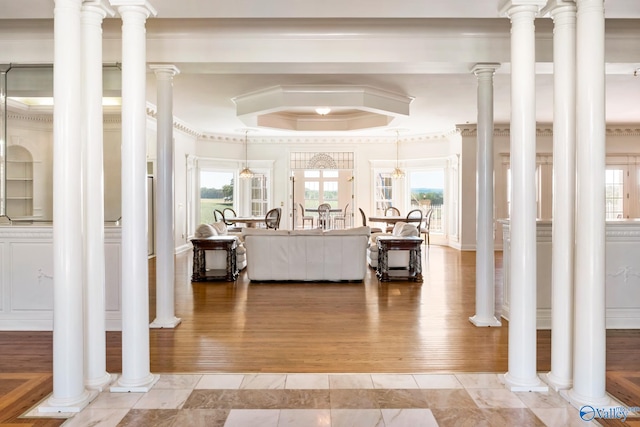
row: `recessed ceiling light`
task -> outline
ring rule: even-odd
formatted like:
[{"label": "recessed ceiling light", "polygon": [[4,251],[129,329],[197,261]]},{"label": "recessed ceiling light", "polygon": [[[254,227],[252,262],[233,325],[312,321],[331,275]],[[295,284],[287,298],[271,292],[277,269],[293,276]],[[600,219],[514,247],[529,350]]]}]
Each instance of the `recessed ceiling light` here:
[{"label": "recessed ceiling light", "polygon": [[315,109],[316,113],[323,116],[328,114],[331,110],[329,107],[319,107]]}]

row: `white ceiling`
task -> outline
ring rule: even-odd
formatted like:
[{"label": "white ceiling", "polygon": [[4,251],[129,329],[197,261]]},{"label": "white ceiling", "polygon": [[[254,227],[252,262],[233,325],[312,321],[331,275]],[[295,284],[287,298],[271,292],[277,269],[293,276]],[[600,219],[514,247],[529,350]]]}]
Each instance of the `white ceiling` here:
[{"label": "white ceiling", "polygon": [[[498,0],[410,0],[399,2],[384,0],[324,0],[320,2],[305,2],[297,0],[151,0],[150,4],[157,10],[157,16],[147,21],[147,59],[149,63],[175,64],[181,71],[174,79],[174,115],[197,130],[208,134],[238,134],[246,125],[237,116],[233,99],[249,93],[285,85],[341,85],[368,86],[414,98],[409,116],[396,118],[388,127],[405,129],[408,134],[425,134],[447,132],[457,124],[476,123],[476,77],[470,72],[475,63],[501,63],[494,80],[495,122],[506,123],[510,118],[509,20],[498,13]],[[607,72],[607,120],[611,123],[640,123],[640,76],[634,77],[633,72],[640,67],[640,0],[606,0],[607,34],[606,50]],[[21,21],[0,21],[0,62],[25,63],[51,61],[53,0],[0,0],[1,18]],[[552,122],[552,21],[545,17],[537,19],[537,120],[541,123]],[[104,62],[120,62],[120,18],[106,19],[104,26]],[[148,101],[155,103],[155,77],[149,72],[147,90]],[[388,133],[388,128],[345,132],[350,135]],[[291,131],[260,129],[262,135],[289,135]],[[23,40],[27,43],[19,48],[16,40]]]}]

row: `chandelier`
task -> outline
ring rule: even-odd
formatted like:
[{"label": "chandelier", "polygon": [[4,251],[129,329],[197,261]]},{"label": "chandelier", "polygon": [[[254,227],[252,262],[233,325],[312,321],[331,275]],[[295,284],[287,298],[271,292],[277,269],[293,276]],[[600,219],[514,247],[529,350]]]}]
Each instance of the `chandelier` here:
[{"label": "chandelier", "polygon": [[396,166],[395,168],[391,174],[392,179],[401,179],[405,177],[405,173],[401,168],[400,170],[398,162],[399,142],[399,132],[400,131],[396,130]]},{"label": "chandelier", "polygon": [[244,143],[245,147],[245,167],[240,171],[239,176],[242,179],[248,179],[253,177],[254,175],[253,171],[250,170],[248,166],[248,134],[249,130],[245,130],[245,139]]}]

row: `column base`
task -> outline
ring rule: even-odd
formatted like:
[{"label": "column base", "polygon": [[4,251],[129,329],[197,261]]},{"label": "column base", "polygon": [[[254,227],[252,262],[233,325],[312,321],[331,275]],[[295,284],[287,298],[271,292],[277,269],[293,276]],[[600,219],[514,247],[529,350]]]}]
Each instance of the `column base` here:
[{"label": "column base", "polygon": [[101,377],[93,380],[89,380],[85,381],[85,387],[89,390],[100,392],[106,390],[109,384],[111,384],[115,377],[110,374],[105,372],[105,374]]},{"label": "column base", "polygon": [[550,386],[554,390],[557,392],[561,390],[566,390],[571,388],[573,384],[572,380],[568,379],[563,379],[555,375],[551,371],[549,373],[542,375],[542,380]]},{"label": "column base", "polygon": [[592,398],[580,395],[574,391],[574,389],[560,391],[560,395],[564,398],[574,407],[580,410],[581,414],[581,418],[583,416],[582,412],[597,409],[607,411],[613,408],[619,408],[625,406],[607,394],[600,398]]},{"label": "column base", "polygon": [[470,317],[469,316],[469,321],[477,327],[501,327],[501,322],[493,316],[487,317],[488,318],[483,318],[477,315],[474,316]]},{"label": "column base", "polygon": [[98,393],[97,391],[89,391],[85,390],[80,397],[72,399],[62,399],[51,397],[38,406],[37,411],[40,413],[78,413],[97,397]]},{"label": "column base", "polygon": [[139,381],[130,381],[124,380],[121,376],[118,380],[114,385],[110,387],[110,392],[117,393],[140,392],[148,392],[159,379],[160,377],[159,375],[149,374],[149,376]]},{"label": "column base", "polygon": [[151,328],[174,328],[180,324],[182,319],[175,317],[172,318],[164,319],[160,319],[156,318],[149,326]]},{"label": "column base", "polygon": [[548,392],[548,386],[543,382],[542,382],[538,376],[530,380],[515,379],[508,373],[504,374],[498,375],[499,379],[510,391],[515,392],[519,391],[540,392]]}]

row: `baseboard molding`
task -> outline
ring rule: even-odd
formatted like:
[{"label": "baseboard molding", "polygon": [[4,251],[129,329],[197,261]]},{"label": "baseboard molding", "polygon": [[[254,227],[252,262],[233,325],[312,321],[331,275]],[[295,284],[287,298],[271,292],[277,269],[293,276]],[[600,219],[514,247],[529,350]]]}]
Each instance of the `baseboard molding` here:
[{"label": "baseboard molding", "polygon": [[[606,309],[606,329],[640,329],[640,309]],[[552,325],[551,314],[551,309],[537,309],[537,316],[536,329],[541,330],[550,330]],[[501,317],[508,321],[510,316],[509,309],[503,305],[502,310]]]},{"label": "baseboard molding", "polygon": [[176,255],[179,254],[189,251],[192,249],[192,245],[189,243],[187,243],[180,246],[176,247],[175,252]]}]

